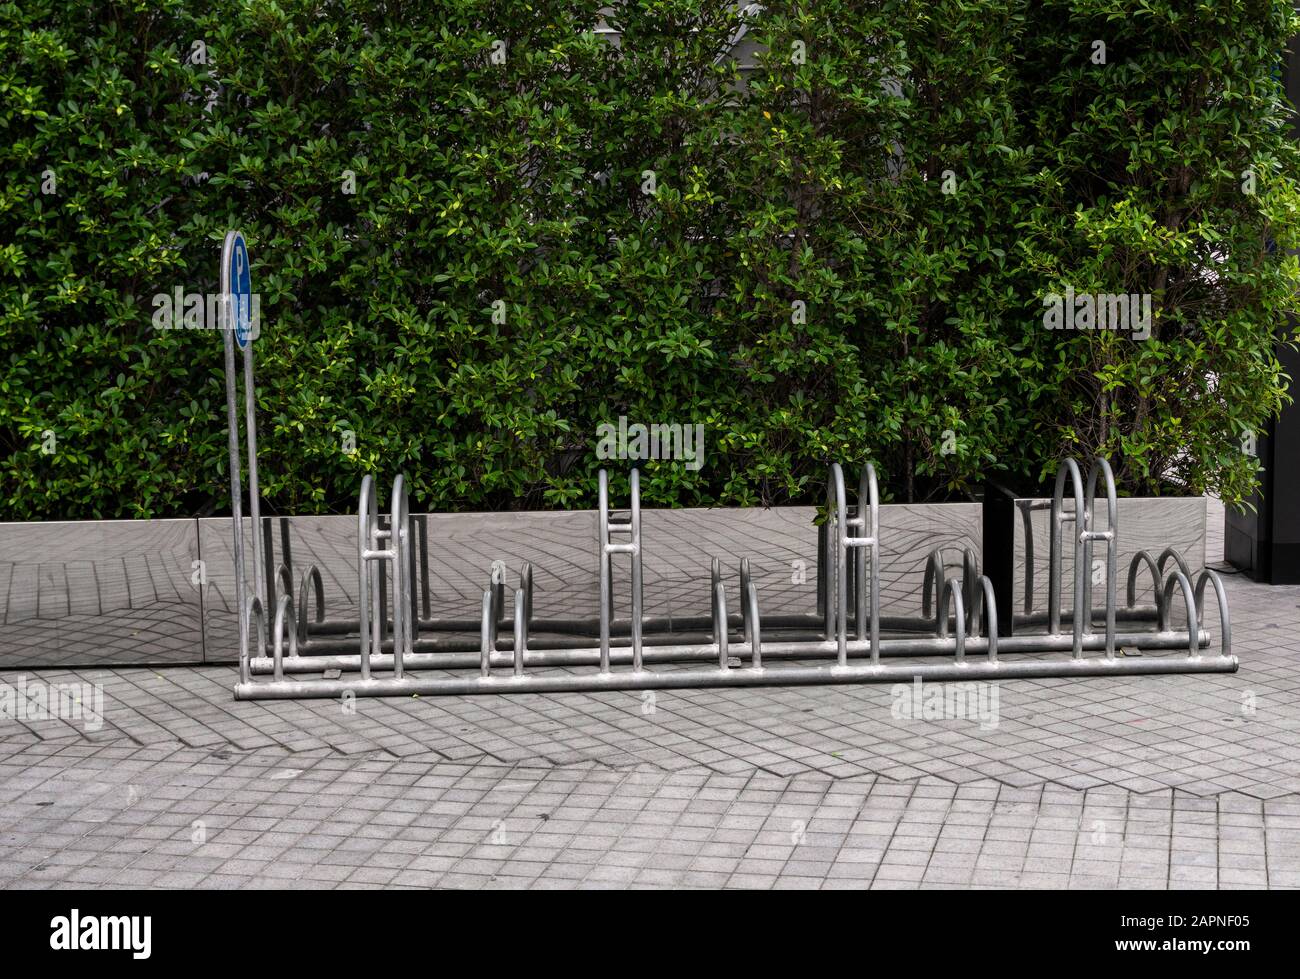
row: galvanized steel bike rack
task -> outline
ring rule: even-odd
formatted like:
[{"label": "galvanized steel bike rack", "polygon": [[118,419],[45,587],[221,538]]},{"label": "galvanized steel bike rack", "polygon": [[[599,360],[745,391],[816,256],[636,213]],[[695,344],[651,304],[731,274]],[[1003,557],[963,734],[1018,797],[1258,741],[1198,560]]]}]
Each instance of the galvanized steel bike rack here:
[{"label": "galvanized steel bike rack", "polygon": [[[322,578],[314,565],[307,567],[294,591],[289,519],[279,517],[280,561],[276,564],[272,517],[263,518],[263,561],[267,580],[266,608],[275,606],[278,590],[298,602],[298,641],[303,656],[314,657],[341,656],[354,670],[359,619],[325,618]],[[605,615],[535,618],[530,611],[529,626],[535,649],[581,649],[600,639],[602,627],[610,637],[628,637],[632,646],[674,645],[713,634],[712,616],[646,615],[619,618],[612,607],[613,591],[605,590]],[[472,652],[478,641],[462,637],[479,630],[478,618],[432,615],[427,515],[408,514],[413,565],[408,577],[412,608],[422,608],[422,615],[410,617],[414,653]],[[827,541],[834,519],[818,525],[816,611],[769,615],[764,623],[788,638],[815,638],[830,635],[825,591],[835,572]],[[639,475],[629,474],[629,507],[623,511],[610,510],[607,481],[601,493],[597,519],[597,565],[613,585],[611,558],[618,553],[630,554],[632,578],[641,575],[640,549],[613,542],[611,535],[629,533],[632,512],[639,512]],[[919,615],[877,615],[877,628],[921,634],[933,631],[946,548],[936,548],[927,568],[924,607]],[[512,638],[498,633],[512,628],[503,580],[495,561],[491,581],[498,624],[492,639],[500,649],[512,649]],[[864,606],[857,585],[866,555],[859,552],[846,566],[846,585],[855,598],[848,611],[848,623],[855,626]],[[374,650],[391,651],[391,621],[385,614],[379,618],[380,639]],[[964,554],[964,581],[973,582],[978,573],[978,561],[968,548]],[[968,633],[972,629],[971,612],[978,612],[978,601],[969,585],[966,593]],[[532,567],[526,563],[519,569],[520,585],[532,595]],[[375,578],[381,608],[388,609],[386,573]],[[742,628],[746,617],[742,608],[728,616],[729,627]],[[304,606],[310,594],[315,596],[315,615],[310,619]],[[741,559],[741,593],[749,562]],[[387,532],[386,515],[380,514],[378,528]],[[633,619],[638,623],[640,639],[632,638]],[[633,591],[640,596],[644,589],[634,584]],[[845,511],[856,514],[855,505]]]},{"label": "galvanized steel bike rack", "polygon": [[[629,474],[630,505],[625,515],[610,510],[607,474],[600,472],[597,529],[599,588],[596,622],[580,617],[542,621],[533,618],[532,568],[525,564],[514,597],[511,637],[498,635],[506,617],[504,580],[494,571],[477,617],[433,619],[430,612],[426,525],[412,521],[403,476],[394,481],[387,524],[380,518],[372,477],[362,481],[358,510],[358,620],[327,622],[322,577],[314,565],[304,570],[295,589],[287,522],[281,522],[282,561],[276,565],[270,523],[260,519],[253,344],[257,323],[250,323],[251,278],[242,234],[227,233],[221,263],[236,608],[240,632],[238,699],[659,689],[747,686],[998,679],[1020,677],[1131,675],[1236,671],[1226,594],[1219,576],[1205,569],[1193,586],[1189,566],[1175,550],[1134,555],[1128,571],[1126,608],[1117,608],[1118,528],[1115,487],[1109,464],[1098,459],[1089,470],[1086,496],[1077,462],[1068,459],[1060,466],[1050,516],[1049,598],[1045,634],[1000,637],[991,585],[969,549],[962,554],[962,576],[949,576],[945,549],[937,548],[927,560],[921,616],[881,616],[879,497],[874,467],[863,468],[852,513],[841,467],[830,466],[825,523],[818,530],[818,609],[813,613],[760,618],[757,588],[747,558],[739,562],[740,611],[730,616],[720,562],[712,561],[709,615],[701,620],[646,617],[644,610],[643,551],[638,470]],[[243,464],[240,441],[235,340],[243,350],[244,417],[254,558],[252,594],[248,594],[242,529]],[[1105,633],[1094,633],[1089,574],[1095,543],[1106,546]],[[1073,524],[1074,599],[1069,636],[1062,634],[1063,526]],[[630,558],[630,616],[625,627],[614,619],[614,557]],[[1213,585],[1221,626],[1220,652],[1203,656],[1210,635],[1202,629],[1206,584]],[[323,635],[355,636],[357,653],[308,655]],[[419,635],[423,631],[478,631],[478,650]],[[1135,605],[1137,575],[1144,565],[1153,579],[1154,606]],[[1187,657],[1117,658],[1116,649],[1171,650],[1185,646]],[[1066,652],[1069,660],[1002,661],[1001,654]],[[950,656],[943,664],[882,664],[881,657]],[[1100,479],[1106,494],[1106,528],[1097,529],[1094,508]],[[1174,594],[1182,593],[1187,629],[1171,628]],[[336,670],[358,674],[338,679],[291,679],[287,674],[315,674]],[[597,667],[597,672],[537,675],[529,669]],[[1028,551],[1025,616],[1032,612],[1032,551]],[[829,664],[772,667],[770,661],[832,659]],[[647,670],[646,663],[709,664],[670,671]],[[411,670],[472,671],[471,675],[411,676]],[[918,629],[933,635],[883,638],[880,632]],[[1117,634],[1116,619],[1155,627]],[[707,640],[687,641],[680,628],[708,630]],[[565,634],[529,642],[533,628]],[[1071,483],[1073,510],[1065,510],[1066,480]],[[584,644],[583,637],[594,627],[598,645]],[[770,639],[775,629],[796,631],[793,636]],[[315,619],[308,619],[308,596],[315,599]],[[626,630],[628,645],[612,642]],[[413,558],[417,538],[421,575]],[[275,610],[268,636],[267,611]]]},{"label": "galvanized steel bike rack", "polygon": [[[290,635],[286,657],[283,633],[294,620],[292,595],[280,596],[271,638],[272,657],[242,657],[237,699],[549,692],[823,684],[992,680],[1010,678],[1234,672],[1228,608],[1222,583],[1213,571],[1203,571],[1194,589],[1185,562],[1171,550],[1154,559],[1143,551],[1130,564],[1127,593],[1132,610],[1138,569],[1145,565],[1158,584],[1153,629],[1117,633],[1118,519],[1114,479],[1104,459],[1090,466],[1086,496],[1077,462],[1065,460],[1060,469],[1051,510],[1052,538],[1047,629],[1043,634],[1000,637],[991,582],[979,573],[972,553],[963,554],[963,575],[949,576],[943,551],[932,553],[927,567],[922,620],[932,620],[933,636],[881,638],[879,501],[874,468],[864,467],[851,515],[841,468],[834,464],[829,473],[823,567],[827,576],[818,637],[764,640],[757,588],[745,559],[740,563],[740,621],[729,615],[719,561],[712,564],[707,640],[646,643],[638,472],[630,474],[631,506],[624,517],[609,510],[607,474],[600,472],[597,538],[599,580],[598,644],[542,648],[530,639],[532,616],[531,568],[525,566],[514,596],[511,637],[498,636],[504,610],[504,583],[495,579],[483,593],[478,620],[478,650],[420,652],[417,647],[409,514],[400,476],[394,488],[390,528],[380,527],[370,478],[363,482],[358,545],[361,617],[357,655],[306,656]],[[631,559],[631,614],[626,645],[613,644],[613,558],[625,554]],[[1105,631],[1093,631],[1090,574],[1092,548],[1100,541],[1107,548]],[[1074,590],[1070,635],[1061,632],[1064,525],[1073,524]],[[1210,637],[1203,628],[1205,584],[1213,584],[1222,629],[1219,652],[1207,655]],[[393,569],[392,637],[384,643],[382,623],[389,618],[371,567]],[[1170,610],[1176,590],[1183,594],[1188,629],[1171,629]],[[1181,650],[1186,656],[1148,657],[1116,656],[1117,650]],[[1104,479],[1107,524],[1099,530],[1094,512],[1099,481]],[[881,657],[949,657],[946,663],[888,664]],[[318,674],[328,669],[357,673],[336,679],[290,678],[285,674]],[[1004,654],[1068,653],[1070,658],[1004,660]],[[772,661],[833,659],[833,663],[774,667]],[[585,672],[534,674],[545,667],[586,668]],[[1065,509],[1066,480],[1071,481],[1073,510]],[[680,664],[682,669],[649,670],[655,663]],[[733,622],[741,627],[740,642],[732,639]],[[805,615],[779,618],[805,625]],[[266,630],[257,605],[257,628]],[[438,675],[411,675],[415,671],[438,671]]]}]

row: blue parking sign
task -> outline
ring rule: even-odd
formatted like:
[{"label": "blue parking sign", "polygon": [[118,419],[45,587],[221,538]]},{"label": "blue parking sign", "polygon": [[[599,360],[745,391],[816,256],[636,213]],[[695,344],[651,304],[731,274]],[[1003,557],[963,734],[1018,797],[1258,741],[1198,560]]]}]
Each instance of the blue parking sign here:
[{"label": "blue parking sign", "polygon": [[228,231],[223,246],[221,270],[221,290],[226,306],[226,315],[233,318],[233,323],[224,324],[229,329],[233,327],[234,337],[240,349],[245,349],[253,335],[251,277],[247,247],[242,233],[238,231]]}]

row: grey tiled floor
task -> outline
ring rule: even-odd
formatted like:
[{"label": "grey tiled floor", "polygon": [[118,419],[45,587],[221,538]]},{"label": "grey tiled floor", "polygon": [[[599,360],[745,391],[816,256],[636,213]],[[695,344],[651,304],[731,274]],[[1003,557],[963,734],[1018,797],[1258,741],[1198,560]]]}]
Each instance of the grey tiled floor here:
[{"label": "grey tiled floor", "polygon": [[1267,588],[1237,576],[1228,579],[1240,673],[1231,675],[1002,682],[996,726],[969,720],[908,720],[893,716],[891,689],[877,686],[659,692],[651,702],[634,693],[358,701],[353,713],[334,701],[235,703],[228,668],[30,673],[29,680],[79,679],[104,684],[105,724],[94,732],[56,720],[0,725],[0,886],[85,886],[806,887],[1298,887],[1300,878],[1300,588]]}]

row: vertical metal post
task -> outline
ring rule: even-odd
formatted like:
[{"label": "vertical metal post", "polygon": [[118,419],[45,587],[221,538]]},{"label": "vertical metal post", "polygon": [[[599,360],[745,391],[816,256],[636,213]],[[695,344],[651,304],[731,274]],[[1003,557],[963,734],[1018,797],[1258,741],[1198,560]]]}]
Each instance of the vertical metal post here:
[{"label": "vertical metal post", "polygon": [[[253,350],[254,341],[252,335],[244,349],[244,384],[249,480],[249,513],[253,531],[253,551],[260,557],[264,553],[260,512],[260,498],[257,449],[256,397]],[[271,607],[266,586],[266,577],[258,561],[254,561],[254,589],[265,610]]]},{"label": "vertical metal post", "polygon": [[1060,600],[1061,586],[1062,521],[1066,518],[1062,512],[1063,502],[1063,482],[1066,472],[1065,463],[1059,468],[1049,516],[1048,615],[1048,635],[1056,635],[1060,634],[1061,618]]},{"label": "vertical metal post", "polygon": [[633,650],[633,671],[641,671],[643,667],[642,636],[644,610],[643,605],[643,593],[639,469],[634,468],[630,475],[630,505],[631,557],[631,584],[632,590],[631,605],[631,639]]},{"label": "vertical metal post", "polygon": [[[1084,596],[1085,589],[1090,591],[1090,569],[1084,568],[1085,554],[1086,520],[1081,473],[1074,459],[1066,458],[1059,466],[1050,513],[1049,600],[1049,618],[1048,631],[1050,635],[1060,635],[1061,610],[1060,606],[1063,547],[1063,523],[1074,522],[1074,568],[1073,655],[1076,660],[1082,658],[1082,643],[1086,600]],[[1067,478],[1071,481],[1075,505],[1073,515],[1063,513],[1064,491]]]},{"label": "vertical metal post", "polygon": [[533,567],[531,562],[526,562],[521,566],[520,577],[520,587],[525,594],[526,604],[526,623],[531,628],[533,613],[534,588],[533,581]]},{"label": "vertical metal post", "polygon": [[[1115,652],[1118,558],[1117,501],[1113,473],[1107,460],[1098,457],[1094,462],[1089,474],[1086,501],[1088,516],[1087,562],[1089,569],[1088,593],[1089,597],[1089,624],[1091,628],[1091,571],[1094,540],[1102,540],[1106,546],[1106,603],[1105,614],[1106,656],[1113,659]],[[1107,497],[1107,526],[1105,531],[1094,530],[1094,511],[1098,476],[1104,477]]]},{"label": "vertical metal post", "polygon": [[1090,632],[1091,582],[1091,573],[1085,557],[1085,536],[1076,520],[1074,552],[1074,593],[1073,634],[1074,638],[1073,657],[1078,659],[1083,657],[1082,639],[1085,631]]},{"label": "vertical metal post", "polygon": [[[818,616],[824,616],[826,612],[827,568],[826,553],[827,525],[823,523],[817,526],[817,544],[816,567],[817,580],[816,601],[816,612]],[[831,638],[828,629],[824,638],[828,640]]]},{"label": "vertical metal post", "polygon": [[496,608],[498,615],[504,616],[507,569],[503,560],[498,560],[493,562],[490,578],[491,585],[494,590]]},{"label": "vertical metal post", "polygon": [[367,552],[371,545],[369,520],[370,510],[370,499],[373,492],[373,478],[367,473],[363,478],[359,499],[357,544],[358,550],[358,604],[359,626],[359,664],[361,679],[365,681],[370,679],[370,644],[371,636],[369,619],[371,608],[370,568]]},{"label": "vertical metal post", "polygon": [[[1083,517],[1078,529],[1083,548],[1084,585],[1082,592],[1084,603],[1082,614],[1085,634],[1091,635],[1093,630],[1092,599],[1092,586],[1094,551],[1093,524],[1093,500],[1091,494],[1085,496]],[[1075,616],[1076,620],[1081,613],[1076,605]]]},{"label": "vertical metal post", "polygon": [[980,634],[978,618],[980,606],[979,571],[978,560],[972,548],[966,547],[963,551],[963,596],[965,607],[967,635],[976,637]]},{"label": "vertical metal post", "polygon": [[762,670],[761,647],[761,625],[759,617],[756,588],[751,580],[748,586],[746,598],[746,604],[748,611],[748,618],[751,623],[750,638],[751,648],[751,668],[755,670]]},{"label": "vertical metal post", "polygon": [[[831,596],[834,586],[834,563],[830,551],[831,525],[833,521],[833,506],[831,484],[828,484],[827,511],[825,520],[819,527],[819,611],[823,622],[823,639],[830,642],[833,638],[835,631],[833,604]],[[743,591],[740,599],[743,607],[745,600]]]},{"label": "vertical metal post", "polygon": [[409,599],[407,623],[409,647],[407,651],[414,652],[414,642],[419,639],[420,621],[420,611],[415,557],[418,532],[409,510],[409,497],[402,502],[406,529],[406,560],[404,570],[409,586]]},{"label": "vertical metal post", "polygon": [[400,474],[395,478],[390,501],[390,529],[389,550],[392,556],[393,596],[393,660],[394,678],[399,679],[403,677],[407,637],[407,605],[410,595],[405,576],[407,569],[407,553],[409,546],[405,515],[406,507],[404,477]]},{"label": "vertical metal post", "polygon": [[[389,632],[388,609],[388,570],[385,564],[381,563],[373,571],[372,582],[378,586],[373,624],[378,628],[377,650],[380,643],[388,637]],[[391,528],[385,526],[385,520],[376,510],[375,527],[379,530],[373,547],[380,549],[380,541],[387,539],[391,542],[393,540]]]},{"label": "vertical metal post", "polygon": [[752,579],[750,564],[748,557],[741,557],[739,576],[742,614],[742,636],[745,643],[752,643],[752,624],[748,610],[748,594]]},{"label": "vertical metal post", "polygon": [[988,645],[987,650],[987,659],[989,663],[997,663],[998,631],[997,604],[995,590],[989,578],[981,576],[979,580],[982,590],[986,612]]},{"label": "vertical metal post", "polygon": [[[1032,613],[1034,608],[1035,566],[1034,539],[1032,521],[1032,501],[1023,501],[1017,506],[1021,513],[1024,544],[1025,571],[1024,576],[1023,607],[1024,612],[1027,616]],[[1015,612],[1011,609],[1012,614],[1008,615],[1008,620],[1012,619]]]},{"label": "vertical metal post", "polygon": [[427,526],[427,514],[420,514],[417,518],[419,534],[420,564],[421,608],[423,619],[431,619],[431,590],[429,576],[429,560]]},{"label": "vertical metal post", "polygon": [[[717,605],[715,600],[713,607],[713,633],[712,638],[714,643],[725,643],[728,626],[725,616],[719,621],[717,610]],[[710,583],[711,581],[710,594],[716,597],[717,591],[722,582],[721,562],[719,558],[714,557],[711,562]]]},{"label": "vertical metal post", "polygon": [[841,467],[836,463],[832,464],[828,490],[828,521],[834,520],[833,531],[828,530],[828,545],[833,547],[834,586],[833,601],[835,610],[833,616],[828,615],[828,620],[833,619],[840,667],[847,665],[847,608],[848,604],[847,571],[848,532],[845,484]]},{"label": "vertical metal post", "polygon": [[[866,638],[868,630],[866,607],[868,586],[866,578],[866,564],[867,556],[862,546],[855,546],[853,551],[851,591],[853,595],[854,623],[854,633],[857,640]],[[866,525],[867,519],[864,509],[865,504],[860,493],[852,529],[848,536],[867,537]]]},{"label": "vertical metal post", "polygon": [[[862,533],[869,536],[870,562],[869,594],[870,600],[870,614],[869,635],[873,665],[879,663],[879,569],[880,559],[879,536],[879,494],[876,473],[873,465],[867,462],[861,474],[859,486],[858,511]],[[858,639],[862,638],[862,626],[858,625]],[[864,505],[868,512],[862,513]]]},{"label": "vertical metal post", "polygon": [[519,677],[524,676],[524,660],[527,649],[527,601],[523,589],[517,589],[515,595],[514,624],[514,676]]},{"label": "vertical metal post", "polygon": [[[237,331],[244,325],[241,316],[243,310],[235,307],[236,288],[241,297],[251,290],[251,278],[247,265],[247,249],[241,234],[234,230],[226,232],[219,265],[220,312],[225,361],[232,518],[234,539],[235,583],[235,606],[239,624],[241,675],[247,676],[249,671],[250,631],[246,607],[250,611],[242,530],[242,505],[243,483],[238,414],[238,373],[235,354]],[[251,450],[249,463],[253,492],[250,502],[255,546],[257,542],[256,460],[255,416],[246,416]],[[245,345],[245,399],[253,398],[253,377],[250,358],[253,335],[241,332]],[[254,579],[260,578],[260,548],[254,547]],[[264,652],[265,623],[259,631],[258,656]],[[260,602],[260,610],[266,609],[259,581],[254,600]]]},{"label": "vertical metal post", "polygon": [[714,640],[717,646],[718,654],[719,670],[728,670],[728,659],[729,655],[728,644],[727,615],[725,587],[721,581],[715,581],[712,591],[713,595],[713,610]]},{"label": "vertical metal post", "polygon": [[491,655],[495,648],[494,607],[494,601],[491,588],[484,591],[482,600],[480,642],[480,675],[485,678],[491,675]]},{"label": "vertical metal post", "polygon": [[610,570],[611,556],[608,551],[609,539],[609,516],[608,479],[606,471],[602,469],[598,475],[598,524],[599,588],[599,619],[600,673],[608,673],[610,669],[610,627],[611,577]]},{"label": "vertical metal post", "polygon": [[1107,599],[1105,624],[1106,636],[1106,655],[1113,658],[1115,654],[1115,638],[1116,630],[1118,555],[1118,532],[1114,522],[1116,518],[1116,512],[1112,509],[1110,516],[1111,523],[1108,529],[1113,536],[1108,545],[1107,566]]},{"label": "vertical metal post", "polygon": [[[241,682],[249,683],[249,634],[247,617],[245,613],[246,594],[242,526],[242,466],[240,447],[233,328],[228,321],[222,331],[223,336],[226,376],[228,432],[228,444],[233,532],[233,547],[235,586],[234,605],[238,622]],[[223,309],[228,309],[228,303],[223,299]]]}]

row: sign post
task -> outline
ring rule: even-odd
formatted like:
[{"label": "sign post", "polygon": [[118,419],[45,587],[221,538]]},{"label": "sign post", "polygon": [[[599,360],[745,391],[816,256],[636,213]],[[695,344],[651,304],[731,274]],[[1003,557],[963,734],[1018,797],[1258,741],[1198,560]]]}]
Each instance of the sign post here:
[{"label": "sign post", "polygon": [[[251,287],[251,274],[246,243],[241,232],[232,230],[225,235],[220,266],[221,324],[225,357],[229,455],[234,552],[236,603],[239,625],[241,676],[248,668],[249,646],[249,614],[255,603],[259,613],[265,615],[267,601],[260,561],[262,551],[257,460],[256,415],[253,346],[258,330]],[[246,594],[247,579],[242,530],[243,469],[240,449],[237,386],[236,345],[243,351],[244,402],[249,474],[249,514],[252,526],[253,558],[253,595]]]}]

